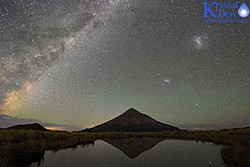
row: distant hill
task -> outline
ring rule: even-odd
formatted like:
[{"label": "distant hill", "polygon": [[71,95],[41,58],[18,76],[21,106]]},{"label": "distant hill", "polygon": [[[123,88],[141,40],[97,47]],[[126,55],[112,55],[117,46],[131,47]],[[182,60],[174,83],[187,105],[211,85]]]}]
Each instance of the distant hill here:
[{"label": "distant hill", "polygon": [[[81,126],[76,125],[62,124],[58,124],[45,122],[35,119],[24,118],[12,116],[6,115],[4,115],[0,113],[0,130],[6,128],[11,127],[17,125],[24,125],[28,124],[37,123],[45,127],[48,127],[49,130],[53,130],[53,131],[57,130],[62,131],[64,130],[69,131],[74,131],[83,129],[83,127]],[[51,128],[53,129],[50,129]]]},{"label": "distant hill", "polygon": [[147,115],[143,114],[136,110],[132,108],[131,108],[126,111],[126,112],[115,118],[107,122],[100,125],[96,126],[95,127],[83,130],[83,131],[88,132],[155,132],[166,131],[179,130],[178,128],[173,126],[162,123],[155,120]]},{"label": "distant hill", "polygon": [[12,126],[8,128],[5,129],[9,129],[24,130],[37,130],[44,131],[48,131],[48,129],[47,129],[41,125],[37,123],[32,123],[34,124],[30,124],[18,125]]}]

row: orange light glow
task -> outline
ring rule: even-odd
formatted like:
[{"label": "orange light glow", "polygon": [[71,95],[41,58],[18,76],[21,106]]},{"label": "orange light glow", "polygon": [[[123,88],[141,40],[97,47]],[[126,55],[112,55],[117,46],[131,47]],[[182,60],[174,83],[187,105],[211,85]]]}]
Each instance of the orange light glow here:
[{"label": "orange light glow", "polygon": [[44,127],[47,129],[53,131],[59,131],[66,130],[61,127]]}]

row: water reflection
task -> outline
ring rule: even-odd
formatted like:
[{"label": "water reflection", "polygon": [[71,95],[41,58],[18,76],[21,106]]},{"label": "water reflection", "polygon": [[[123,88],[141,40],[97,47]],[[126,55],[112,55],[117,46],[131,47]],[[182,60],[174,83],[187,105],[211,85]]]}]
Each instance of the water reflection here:
[{"label": "water reflection", "polygon": [[194,166],[213,166],[218,167],[233,166],[246,167],[250,165],[250,149],[237,147],[219,146],[213,144],[190,141],[172,140],[145,138],[133,138],[129,139],[106,139],[102,141],[96,141],[90,145],[85,145],[75,146],[71,148],[59,150],[43,150],[39,144],[9,145],[0,145],[0,167],[31,167],[40,166],[53,167],[86,166],[90,167],[113,166],[141,166],[145,167],[150,166],[165,166],[172,167],[176,166],[181,167]]},{"label": "water reflection", "polygon": [[164,140],[165,139],[151,138],[143,138],[135,139],[137,138],[133,138],[131,139],[105,139],[104,141],[115,147],[127,155],[129,158],[134,159],[140,155],[142,153],[146,151],[151,149],[152,148],[160,142]]},{"label": "water reflection", "polygon": [[41,149],[38,147],[33,147],[31,148],[27,145],[14,145],[10,146],[9,145],[5,146],[1,146],[0,149],[0,166],[7,167],[19,167],[36,166],[40,166],[41,163],[45,155],[45,150]]}]

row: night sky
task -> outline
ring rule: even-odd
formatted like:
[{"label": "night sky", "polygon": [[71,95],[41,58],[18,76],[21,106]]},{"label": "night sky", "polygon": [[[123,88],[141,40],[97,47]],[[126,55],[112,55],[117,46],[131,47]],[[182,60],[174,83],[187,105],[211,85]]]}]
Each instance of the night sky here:
[{"label": "night sky", "polygon": [[184,128],[212,128],[249,126],[250,114],[250,23],[204,23],[204,10],[203,1],[195,0],[76,0],[0,0],[0,114],[3,114],[26,119],[35,119],[56,124],[67,124],[88,127],[95,125],[110,119],[122,113],[129,108],[133,107],[142,112],[147,114],[160,121]]}]

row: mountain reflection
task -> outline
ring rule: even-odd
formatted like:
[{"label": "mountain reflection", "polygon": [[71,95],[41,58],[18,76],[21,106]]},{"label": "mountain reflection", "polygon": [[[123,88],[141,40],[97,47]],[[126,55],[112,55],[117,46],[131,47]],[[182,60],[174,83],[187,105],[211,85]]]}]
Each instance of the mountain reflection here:
[{"label": "mountain reflection", "polygon": [[130,138],[128,139],[106,139],[102,140],[104,141],[115,147],[127,155],[129,158],[134,159],[140,155],[142,153],[147,151],[151,149],[156,145],[165,139],[153,138]]}]

